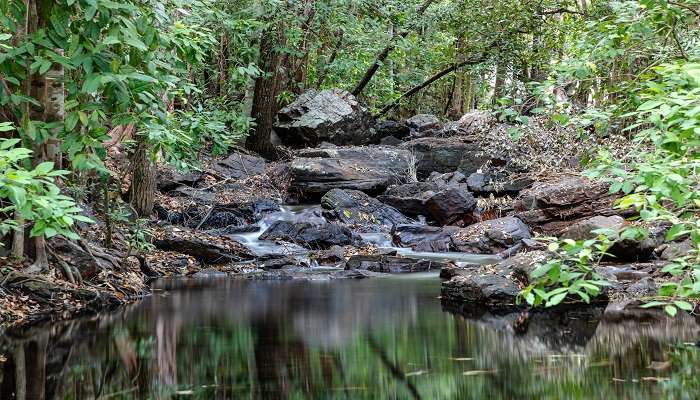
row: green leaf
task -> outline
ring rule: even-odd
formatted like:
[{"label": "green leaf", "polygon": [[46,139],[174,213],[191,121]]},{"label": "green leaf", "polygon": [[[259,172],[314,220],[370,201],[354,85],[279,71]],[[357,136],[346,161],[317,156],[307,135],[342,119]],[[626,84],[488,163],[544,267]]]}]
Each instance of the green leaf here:
[{"label": "green leaf", "polygon": [[101,84],[101,79],[100,74],[94,73],[89,75],[85,80],[82,87],[82,92],[89,94],[93,93],[97,91]]},{"label": "green leaf", "polygon": [[670,228],[666,234],[666,238],[665,236],[666,241],[673,241],[689,232],[685,229],[685,224],[676,224]]},{"label": "green leaf", "polygon": [[48,161],[40,164],[35,167],[34,172],[38,175],[45,175],[50,172],[53,168],[55,163]]},{"label": "green leaf", "polygon": [[685,311],[692,312],[694,309],[694,305],[686,301],[684,301],[678,300],[673,302],[674,305],[680,309]]},{"label": "green leaf", "polygon": [[567,295],[566,291],[565,293],[560,293],[551,297],[547,302],[545,306],[545,307],[549,307],[558,305],[559,304],[564,300]]},{"label": "green leaf", "polygon": [[650,308],[664,306],[668,304],[667,302],[659,301],[651,301],[640,306],[640,308]]},{"label": "green leaf", "polygon": [[677,309],[676,307],[671,305],[668,305],[664,307],[664,311],[669,315],[674,318],[677,313]]}]

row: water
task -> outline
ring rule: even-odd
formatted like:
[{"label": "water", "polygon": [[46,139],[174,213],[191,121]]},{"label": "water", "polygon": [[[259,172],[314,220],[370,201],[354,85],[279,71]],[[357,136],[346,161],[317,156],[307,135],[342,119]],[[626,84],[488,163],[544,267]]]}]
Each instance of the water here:
[{"label": "water", "polygon": [[27,399],[140,399],[144,398],[241,399],[635,399],[697,398],[700,385],[696,377],[700,358],[695,347],[681,344],[698,339],[698,329],[691,317],[673,322],[612,324],[600,321],[601,309],[532,315],[527,332],[514,333],[518,313],[497,315],[469,308],[470,319],[445,310],[438,299],[439,281],[434,273],[422,273],[370,280],[352,281],[285,282],[176,280],[159,282],[159,287],[169,287],[169,291],[156,290],[154,296],[118,312],[72,322],[43,325],[25,332],[0,335],[0,399],[9,399],[24,389]]}]

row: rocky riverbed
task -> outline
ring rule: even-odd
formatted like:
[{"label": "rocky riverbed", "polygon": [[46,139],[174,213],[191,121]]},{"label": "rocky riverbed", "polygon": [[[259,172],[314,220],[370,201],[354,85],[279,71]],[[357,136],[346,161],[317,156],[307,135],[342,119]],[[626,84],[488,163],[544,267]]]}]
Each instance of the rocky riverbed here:
[{"label": "rocky riverbed", "polygon": [[[150,244],[137,251],[118,228],[112,248],[104,247],[103,222],[81,228],[84,240],[76,243],[54,238],[52,259],[60,267],[50,279],[31,277],[16,271],[3,272],[2,283],[7,318],[16,320],[41,315],[67,315],[119,304],[149,292],[143,278],[178,275],[209,277],[227,275],[250,279],[315,279],[321,270],[325,279],[377,277],[386,274],[442,270],[442,300],[459,308],[515,308],[518,292],[528,284],[531,270],[550,256],[537,239],[541,235],[587,240],[600,228],[619,228],[630,222],[620,214],[606,184],[582,178],[576,169],[577,149],[569,149],[568,156],[547,143],[556,132],[533,132],[544,139],[519,142],[504,139],[507,129],[484,112],[474,112],[447,124],[430,115],[418,115],[405,121],[376,121],[347,93],[335,90],[309,93],[278,113],[277,136],[288,149],[286,158],[272,162],[241,150],[206,163],[198,170],[184,173],[167,166],[159,168],[155,213],[140,240]],[[609,251],[615,256],[598,271],[613,283],[597,301],[630,301],[654,294],[659,284],[671,278],[660,272],[663,261],[683,251],[683,243],[663,243],[665,226],[656,226],[648,239],[618,241]],[[58,287],[63,302],[56,303],[49,293]],[[11,303],[20,304],[13,311],[6,310]]]}]

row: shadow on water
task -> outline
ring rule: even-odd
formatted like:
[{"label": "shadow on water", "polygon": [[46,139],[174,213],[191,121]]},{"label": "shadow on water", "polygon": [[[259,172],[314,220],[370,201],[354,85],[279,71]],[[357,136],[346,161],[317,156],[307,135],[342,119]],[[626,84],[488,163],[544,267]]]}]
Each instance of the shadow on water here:
[{"label": "shadow on water", "polygon": [[174,292],[157,291],[154,296],[120,312],[77,321],[36,327],[20,332],[6,332],[0,339],[0,399],[129,399],[133,398],[264,399],[411,399],[508,399],[625,398],[634,399],[687,398],[689,387],[697,388],[694,366],[700,359],[694,347],[678,347],[684,342],[697,340],[699,328],[691,318],[671,321],[614,323],[604,320],[602,309],[573,309],[524,314],[520,312],[495,313],[439,303],[439,280],[432,273],[359,281],[284,282],[226,281],[181,281],[166,283]]}]

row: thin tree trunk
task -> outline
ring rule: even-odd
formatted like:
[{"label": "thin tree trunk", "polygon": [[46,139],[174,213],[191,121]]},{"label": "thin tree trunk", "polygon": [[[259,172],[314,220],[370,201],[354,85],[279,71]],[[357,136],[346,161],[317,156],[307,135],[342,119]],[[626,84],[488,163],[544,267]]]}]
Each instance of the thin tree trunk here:
[{"label": "thin tree trunk", "polygon": [[478,64],[484,60],[484,56],[483,55],[478,58],[473,60],[467,60],[453,65],[444,69],[432,76],[421,84],[415,86],[403,94],[397,99],[383,108],[377,116],[381,116],[387,113],[400,104],[403,99],[410,97],[419,92],[441,78],[456,70],[465,66]]},{"label": "thin tree trunk", "polygon": [[152,164],[150,156],[150,145],[147,140],[143,135],[137,135],[137,147],[132,157],[132,163],[133,173],[130,192],[130,203],[137,214],[139,218],[146,218],[150,216],[153,210],[154,203],[155,181],[155,170]]},{"label": "thin tree trunk", "polygon": [[[358,96],[364,89],[371,80],[379,68],[396,46],[397,39],[406,37],[410,32],[410,27],[400,32],[396,35],[390,38],[390,42],[377,56],[375,60],[352,91],[353,95]],[[418,9],[416,13],[416,19],[422,16],[428,8],[435,0],[426,0]]]},{"label": "thin tree trunk", "polygon": [[281,27],[273,27],[263,32],[260,46],[261,68],[263,72],[256,80],[255,85],[251,115],[255,119],[256,127],[246,140],[245,147],[266,157],[276,158],[276,151],[271,139],[271,132],[277,110],[277,97],[279,93],[279,69],[282,59],[281,54],[275,50],[275,46],[283,46],[285,39]]},{"label": "thin tree trunk", "polygon": [[321,88],[326,78],[329,68],[335,61],[337,57],[339,51],[343,43],[343,39],[344,31],[340,30],[338,31],[336,44],[328,60],[322,68],[320,72],[316,86],[317,89]]},{"label": "thin tree trunk", "polygon": [[505,67],[502,62],[499,62],[496,67],[496,73],[492,101],[492,105],[496,105],[501,97],[503,97],[503,92],[505,81],[505,73],[506,75]]}]

